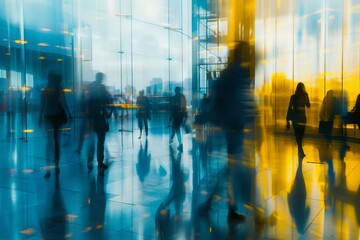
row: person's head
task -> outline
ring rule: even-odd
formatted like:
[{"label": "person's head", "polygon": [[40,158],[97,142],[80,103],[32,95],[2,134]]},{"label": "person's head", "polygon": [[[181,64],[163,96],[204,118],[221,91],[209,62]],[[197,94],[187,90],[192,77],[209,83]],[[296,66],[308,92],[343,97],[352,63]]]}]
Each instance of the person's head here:
[{"label": "person's head", "polygon": [[62,78],[61,74],[57,73],[50,71],[52,72],[49,72],[47,77],[48,83],[48,87],[51,88],[55,88],[57,89],[61,87]]},{"label": "person's head", "polygon": [[144,90],[140,90],[139,93],[140,96],[143,96],[144,94]]},{"label": "person's head", "polygon": [[100,72],[98,72],[95,76],[95,81],[99,83],[102,83],[103,81],[105,76],[104,73]]},{"label": "person's head", "polygon": [[306,93],[305,85],[301,82],[300,81],[297,85],[295,92],[295,94],[302,94]]},{"label": "person's head", "polygon": [[181,91],[180,87],[175,87],[175,88],[174,92],[175,90],[175,94],[180,94]]},{"label": "person's head", "polygon": [[229,56],[229,61],[232,62],[250,63],[250,46],[248,42],[243,41],[239,41],[235,43],[232,49],[230,49]]},{"label": "person's head", "polygon": [[327,96],[332,97],[333,95],[333,90],[329,90],[328,92],[327,90]]}]

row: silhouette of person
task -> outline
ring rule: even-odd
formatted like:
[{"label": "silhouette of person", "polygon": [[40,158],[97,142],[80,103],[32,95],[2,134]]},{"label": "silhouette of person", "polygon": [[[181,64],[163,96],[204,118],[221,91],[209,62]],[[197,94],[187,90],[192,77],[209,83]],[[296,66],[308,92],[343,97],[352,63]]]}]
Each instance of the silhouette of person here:
[{"label": "silhouette of person", "polygon": [[60,173],[59,165],[60,157],[60,135],[59,131],[61,126],[68,121],[71,117],[69,109],[66,101],[64,92],[61,87],[62,77],[61,75],[53,72],[48,73],[48,85],[46,89],[42,91],[40,107],[39,118],[39,125],[41,125],[44,121],[46,130],[48,147],[47,152],[47,156],[48,166],[46,171],[45,178],[50,178],[50,172],[49,167],[50,159],[53,158],[55,165],[55,170],[56,174]]},{"label": "silhouette of person", "polygon": [[298,231],[301,235],[305,230],[308,222],[310,211],[310,207],[306,203],[306,187],[302,171],[302,159],[299,159],[299,163],[294,181],[287,199],[290,213],[294,221]]},{"label": "silhouette of person", "polygon": [[184,124],[185,120],[187,117],[186,100],[185,96],[181,93],[181,91],[180,87],[176,87],[175,90],[175,95],[172,97],[170,105],[170,118],[172,129],[171,135],[170,138],[170,144],[171,144],[176,133],[177,139],[179,144],[177,149],[181,152],[183,151],[183,147],[181,134],[180,129],[183,124]]},{"label": "silhouette of person", "polygon": [[141,143],[140,148],[138,154],[138,162],[136,165],[136,170],[139,177],[140,182],[144,182],[145,177],[147,176],[150,170],[150,168],[151,154],[148,154],[148,141],[146,138],[144,149],[142,144]]},{"label": "silhouette of person", "polygon": [[140,134],[138,138],[139,139],[141,139],[142,134],[143,126],[145,127],[145,133],[147,138],[148,134],[148,120],[152,119],[151,118],[150,111],[150,102],[148,98],[144,94],[144,90],[140,90],[142,91],[139,91],[139,96],[137,97],[136,104],[138,108],[137,113],[136,111],[136,116],[138,120],[138,126],[140,130]]},{"label": "silhouette of person", "polygon": [[360,94],[358,94],[355,104],[355,105],[351,111],[354,115],[353,116],[355,124],[357,124],[360,129]]},{"label": "silhouette of person", "polygon": [[[254,169],[244,168],[247,163],[254,161],[250,155],[244,155],[244,129],[247,127],[253,130],[254,124],[256,117],[256,108],[254,98],[254,93],[251,84],[249,64],[250,58],[250,48],[247,42],[240,41],[236,44],[234,49],[230,53],[228,66],[221,72],[220,77],[216,82],[212,90],[211,109],[211,122],[222,127],[225,134],[227,149],[227,166],[225,172],[227,176],[227,193],[229,200],[228,220],[245,221],[245,215],[238,213],[237,200],[237,196],[236,181],[237,177],[240,177],[239,171],[244,171],[243,179],[240,181],[247,181],[250,185],[245,188],[249,191],[245,194],[253,196],[254,192],[252,187],[254,183]],[[212,195],[200,208],[200,213],[208,209],[212,199]],[[244,201],[248,204],[252,205],[252,201],[248,202]],[[245,193],[247,190],[241,190],[241,193]],[[245,196],[240,197],[250,199]]]},{"label": "silhouette of person", "polygon": [[323,100],[320,112],[320,121],[323,121],[325,124],[325,128],[323,129],[323,133],[325,137],[329,143],[331,142],[333,125],[335,116],[337,112],[338,104],[337,99],[334,95],[333,90],[329,90]]},{"label": "silhouette of person", "polygon": [[[102,72],[96,73],[95,81],[90,84],[89,91],[89,95],[90,113],[92,124],[92,130],[96,133],[97,139],[97,147],[96,147],[98,167],[98,175],[104,175],[104,171],[109,167],[104,163],[104,147],[106,134],[109,130],[109,124],[107,118],[111,117],[112,111],[111,113],[112,108],[108,108],[111,103],[111,96],[103,82],[105,76]],[[90,172],[93,168],[93,164],[95,148],[95,144],[92,138],[88,151],[88,168]]]},{"label": "silhouette of person", "polygon": [[128,105],[128,100],[125,94],[121,94],[120,96],[120,100],[123,105],[121,108],[121,117],[128,117],[128,109],[126,105],[127,103]]},{"label": "silhouette of person", "polygon": [[5,95],[5,105],[7,121],[7,133],[6,138],[9,139],[13,137],[14,133],[15,124],[16,108],[18,96],[17,97],[18,93],[15,90],[10,87],[9,87],[6,92]]},{"label": "silhouette of person", "polygon": [[296,93],[291,96],[289,104],[286,118],[287,122],[287,130],[291,129],[290,128],[290,124],[289,122],[291,119],[294,130],[294,133],[296,140],[298,148],[298,154],[301,159],[306,156],[303,149],[302,141],[304,136],[306,121],[307,121],[306,116],[305,107],[310,108],[310,103],[308,95],[306,91],[305,86],[302,82],[298,82],[295,92]]}]

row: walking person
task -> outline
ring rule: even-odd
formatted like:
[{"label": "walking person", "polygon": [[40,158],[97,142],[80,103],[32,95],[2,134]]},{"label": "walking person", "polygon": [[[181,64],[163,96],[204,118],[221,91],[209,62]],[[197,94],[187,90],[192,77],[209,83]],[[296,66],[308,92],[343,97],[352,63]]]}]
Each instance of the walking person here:
[{"label": "walking person", "polygon": [[51,174],[50,173],[50,158],[55,162],[55,171],[57,175],[60,173],[59,165],[60,157],[60,127],[64,124],[68,122],[71,117],[69,109],[66,101],[64,92],[61,87],[62,77],[61,75],[53,72],[48,73],[48,85],[46,89],[42,91],[41,98],[39,117],[39,126],[44,122],[46,130],[47,136],[47,157],[48,165],[46,173],[43,178],[49,178]]},{"label": "walking person", "polygon": [[[104,148],[106,132],[110,131],[109,130],[109,124],[107,119],[111,117],[112,111],[111,113],[112,108],[109,109],[109,105],[111,104],[111,94],[107,91],[106,87],[103,82],[105,75],[101,72],[96,74],[95,81],[90,85],[89,92],[90,115],[91,116],[92,128],[96,134],[97,138],[97,146],[96,150],[97,154],[98,170],[98,175],[104,175],[104,171],[109,167],[104,163]],[[88,150],[88,168],[90,172],[93,168],[93,162],[94,158],[95,146],[94,140],[92,140]]]},{"label": "walking person", "polygon": [[176,133],[177,139],[179,144],[177,149],[181,152],[183,151],[183,147],[181,133],[180,129],[181,127],[184,123],[187,117],[186,100],[185,96],[181,93],[181,91],[180,87],[176,87],[174,91],[175,91],[175,95],[173,96],[171,100],[170,119],[172,130],[170,138],[170,145],[173,141],[173,139]]},{"label": "walking person", "polygon": [[287,124],[287,130],[290,130],[290,121],[292,121],[293,129],[294,129],[294,133],[298,148],[298,154],[301,159],[306,156],[304,152],[302,143],[304,135],[306,122],[307,121],[305,109],[310,107],[310,103],[308,95],[306,91],[305,86],[302,82],[298,82],[295,92],[296,93],[291,96],[289,104],[286,118]]},{"label": "walking person", "polygon": [[[244,210],[244,205],[251,206],[254,210],[255,218],[256,222],[258,218],[258,209],[255,205],[255,159],[253,155],[255,141],[249,139],[254,139],[256,113],[257,109],[254,97],[254,91],[251,82],[249,63],[250,59],[250,45],[246,42],[238,42],[230,53],[229,62],[228,66],[221,72],[220,77],[214,86],[211,96],[211,101],[210,120],[215,124],[222,128],[226,139],[227,154],[226,159],[227,163],[224,171],[219,173],[219,178],[226,178],[226,185],[228,201],[228,220],[239,222],[246,220],[245,214],[238,211]],[[199,214],[207,216],[215,191],[199,208]],[[249,130],[245,134],[245,127]]]},{"label": "walking person", "polygon": [[138,138],[139,139],[141,139],[142,136],[143,126],[145,127],[145,133],[147,138],[148,134],[148,120],[152,119],[151,118],[150,111],[150,102],[147,96],[144,95],[144,90],[140,90],[142,91],[139,91],[139,95],[137,98],[136,104],[138,108],[137,113],[136,111],[136,116],[138,120],[138,125],[140,130],[140,134]]},{"label": "walking person", "polygon": [[336,115],[338,111],[338,101],[334,94],[333,90],[329,90],[323,100],[320,112],[320,114],[319,133],[324,134],[325,139],[326,139],[328,144],[330,144],[332,139],[332,132],[334,120]]}]

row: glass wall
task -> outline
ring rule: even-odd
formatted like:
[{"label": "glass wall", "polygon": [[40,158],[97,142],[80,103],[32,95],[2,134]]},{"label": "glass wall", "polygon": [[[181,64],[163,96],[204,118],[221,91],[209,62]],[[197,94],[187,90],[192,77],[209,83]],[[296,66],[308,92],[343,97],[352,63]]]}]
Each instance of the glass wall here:
[{"label": "glass wall", "polygon": [[[359,93],[359,41],[360,33],[356,21],[360,16],[359,8],[360,0],[349,0],[339,1],[335,0],[307,1],[294,0],[290,1],[266,0],[257,0],[256,17],[256,53],[257,57],[256,76],[256,86],[259,94],[263,100],[264,110],[268,116],[266,124],[275,126],[276,131],[284,131],[286,111],[290,97],[294,92],[297,82],[303,82],[309,94],[311,107],[307,112],[308,120],[307,133],[316,133],[318,125],[320,108],[324,97],[329,90],[333,90],[341,107],[338,112],[338,116],[335,120],[335,128],[333,134],[343,134],[341,115],[351,110]],[[359,133],[353,130],[353,126],[348,126],[347,132],[348,136],[359,137]]]},{"label": "glass wall", "polygon": [[[9,137],[26,139],[42,135],[37,123],[41,89],[46,87],[46,75],[51,70],[60,71],[64,78],[63,86],[66,90],[66,96],[75,118],[79,112],[78,98],[84,85],[93,81],[95,74],[100,71],[106,74],[105,83],[114,97],[114,101],[123,107],[123,119],[118,105],[117,118],[112,119],[116,127],[113,131],[131,135],[138,126],[131,121],[133,114],[131,105],[135,100],[139,90],[144,90],[153,102],[154,111],[161,112],[163,102],[168,102],[168,96],[173,93],[174,86],[182,86],[187,99],[191,99],[191,52],[192,48],[191,29],[191,0],[168,0],[154,1],[128,0],[124,1],[106,0],[75,0],[57,1],[35,0],[0,0],[0,127],[7,130],[0,133],[0,139]],[[75,120],[70,128],[76,131],[78,127]],[[129,109],[125,109],[123,103],[128,103]]]}]

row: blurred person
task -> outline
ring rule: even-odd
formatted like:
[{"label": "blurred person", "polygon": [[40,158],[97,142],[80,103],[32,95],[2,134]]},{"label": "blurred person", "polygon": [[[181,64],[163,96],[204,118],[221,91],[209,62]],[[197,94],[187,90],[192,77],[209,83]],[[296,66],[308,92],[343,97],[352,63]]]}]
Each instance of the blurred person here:
[{"label": "blurred person", "polygon": [[[252,154],[254,141],[253,138],[249,141],[245,139],[245,127],[249,128],[250,135],[254,133],[254,124],[256,116],[256,108],[253,89],[251,85],[249,62],[250,60],[250,48],[247,42],[240,41],[236,44],[234,49],[230,53],[228,66],[221,72],[220,77],[216,82],[212,91],[210,118],[213,123],[221,127],[225,135],[227,148],[227,165],[224,173],[227,179],[228,213],[228,220],[243,221],[246,219],[245,215],[238,212],[238,200],[242,199],[242,203],[254,207],[255,189],[255,183],[254,154]],[[200,207],[200,214],[207,213],[213,197],[211,195]]]},{"label": "blurred person", "polygon": [[203,97],[200,104],[199,115],[196,116],[195,122],[201,124],[205,125],[208,123],[209,119],[210,104],[210,100],[207,94],[203,94]]},{"label": "blurred person", "polygon": [[170,120],[172,128],[170,139],[170,145],[173,141],[173,139],[176,133],[177,137],[178,143],[179,144],[177,149],[181,152],[183,151],[183,147],[182,140],[181,132],[180,130],[182,125],[184,124],[187,117],[186,100],[185,96],[181,93],[181,91],[180,87],[176,87],[174,91],[175,93],[171,100],[170,107]]},{"label": "blurred person", "polygon": [[126,105],[127,105],[129,101],[128,100],[125,94],[121,94],[120,96],[120,100],[123,105],[121,108],[121,117],[128,117],[128,109]]},{"label": "blurred person", "polygon": [[139,177],[140,182],[144,182],[145,177],[147,176],[150,170],[151,154],[148,154],[148,140],[146,139],[144,148],[142,144],[140,144],[140,148],[138,154],[138,162],[136,165],[136,171]]},{"label": "blurred person", "polygon": [[302,143],[304,135],[306,122],[307,121],[305,109],[310,107],[309,97],[306,91],[305,86],[301,81],[297,85],[295,92],[296,93],[291,96],[286,117],[287,125],[287,130],[290,130],[290,125],[289,121],[292,121],[293,129],[294,129],[294,133],[298,148],[298,154],[301,159],[306,156],[304,152]]},{"label": "blurred person", "polygon": [[323,100],[320,112],[320,114],[319,133],[320,133],[324,134],[325,138],[328,142],[329,143],[331,142],[333,125],[335,117],[338,111],[338,101],[334,94],[333,90],[329,90]]},{"label": "blurred person", "polygon": [[[96,133],[97,139],[97,147],[96,147],[98,167],[98,175],[104,175],[104,171],[109,168],[104,162],[104,147],[106,134],[109,130],[108,118],[110,118],[112,113],[112,108],[108,109],[111,103],[111,94],[107,91],[106,87],[103,83],[105,76],[102,72],[96,74],[94,82],[90,84],[89,91],[89,97],[90,113],[92,130]],[[93,137],[88,150],[88,168],[90,172],[93,168],[93,161],[94,159],[95,145]]]},{"label": "blurred person", "polygon": [[10,87],[9,87],[6,92],[5,95],[5,108],[7,120],[7,133],[6,138],[8,139],[13,138],[14,134],[16,110],[17,110],[16,107],[19,95],[15,90]]},{"label": "blurred person", "polygon": [[360,129],[360,94],[358,94],[355,104],[355,105],[352,109],[351,111],[353,116],[352,117],[352,123],[353,123],[357,124]]},{"label": "blurred person", "polygon": [[[71,117],[69,109],[66,101],[64,92],[61,87],[62,77],[59,73],[50,72],[48,75],[48,86],[42,91],[40,107],[39,118],[39,125],[41,125],[44,121],[47,135],[47,160],[50,164],[51,157],[55,163],[55,170],[56,174],[60,173],[59,165],[60,157],[60,127],[64,124],[68,122]],[[44,178],[48,178],[50,177],[49,163]]]},{"label": "blurred person", "polygon": [[145,132],[146,138],[148,135],[148,120],[151,120],[150,107],[150,103],[148,97],[144,95],[144,90],[140,90],[142,91],[139,91],[139,96],[137,97],[136,104],[138,108],[136,112],[136,116],[138,120],[138,126],[140,130],[140,134],[138,138],[139,139],[141,139],[142,136],[143,126],[145,127]]}]

